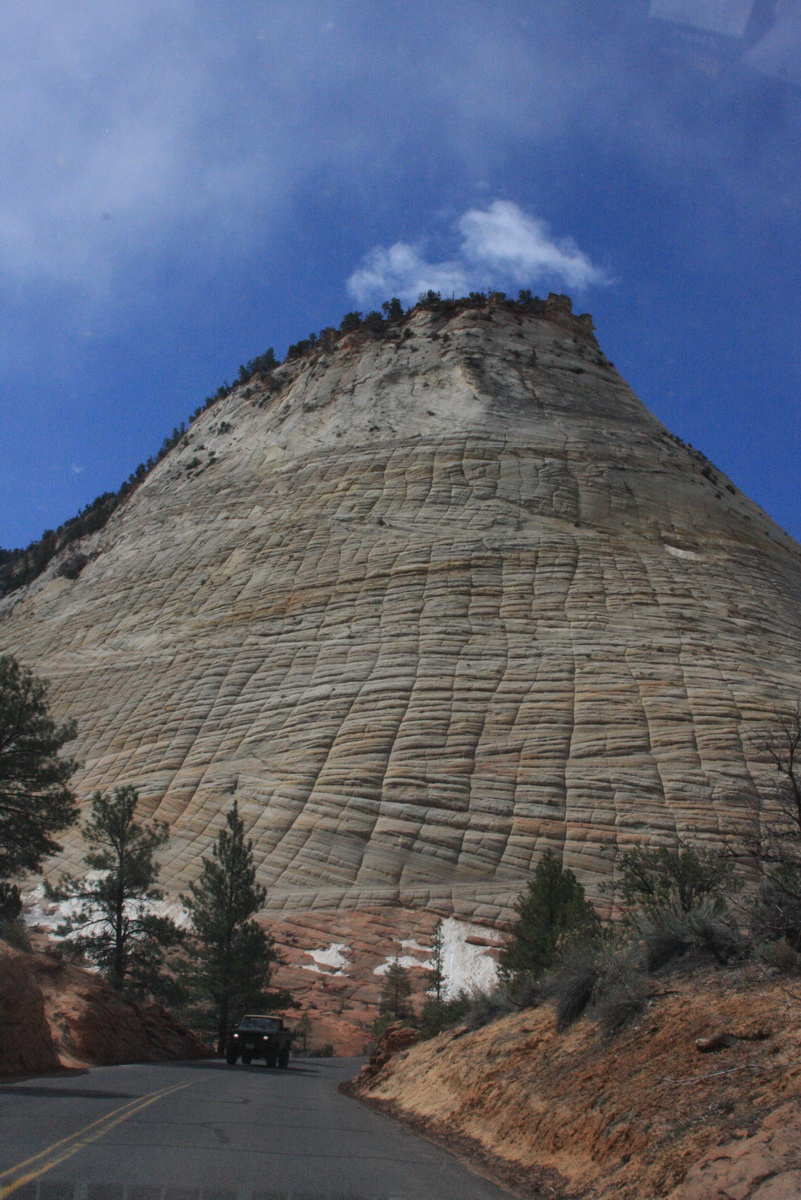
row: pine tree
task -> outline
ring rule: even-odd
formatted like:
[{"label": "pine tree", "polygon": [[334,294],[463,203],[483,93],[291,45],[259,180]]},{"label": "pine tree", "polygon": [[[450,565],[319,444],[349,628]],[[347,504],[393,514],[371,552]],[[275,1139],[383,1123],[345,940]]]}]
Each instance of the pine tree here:
[{"label": "pine tree", "polygon": [[[61,748],[75,737],[76,729],[72,721],[57,725],[49,715],[46,685],[10,656],[0,656],[0,879],[39,870],[43,859],[61,848],[51,836],[73,825],[79,815],[68,782],[77,765],[74,760],[60,756]],[[10,899],[13,888],[3,888],[3,895]]]},{"label": "pine tree", "polygon": [[537,978],[552,965],[559,954],[569,942],[598,937],[601,925],[590,903],[586,900],[583,888],[571,870],[564,868],[551,850],[546,850],[539,861],[527,890],[516,903],[517,920],[512,927],[510,939],[500,957],[501,976],[509,980],[528,973]]},{"label": "pine tree", "polygon": [[312,1031],[312,1023],[308,1012],[304,1012],[294,1029],[293,1038],[297,1045],[297,1053],[305,1057],[308,1053]]},{"label": "pine tree", "polygon": [[408,972],[401,964],[397,955],[390,964],[384,976],[384,982],[379,1000],[379,1011],[383,1014],[390,1014],[396,1021],[410,1015],[411,1009],[409,1001],[412,989]]},{"label": "pine tree", "polygon": [[279,960],[273,940],[254,918],[266,899],[266,890],[257,883],[251,841],[244,838],[244,826],[235,801],[208,857],[203,858],[200,878],[190,886],[190,896],[182,898],[191,920],[191,940],[188,947],[189,961],[185,975],[200,1014],[214,1019],[219,1054],[224,1053],[228,1033],[234,1022],[249,1007],[287,1004],[289,999],[285,992],[267,995],[273,964]]},{"label": "pine tree", "polygon": [[673,847],[636,847],[621,853],[616,864],[620,877],[608,890],[620,895],[627,909],[653,913],[666,910],[688,914],[703,904],[722,915],[727,906],[727,892],[731,890],[733,871],[731,859],[717,849],[699,846],[678,837]]},{"label": "pine tree", "polygon": [[82,835],[90,847],[83,860],[89,871],[81,880],[64,874],[56,887],[46,889],[52,899],[76,901],[77,905],[55,932],[69,939],[73,947],[97,965],[115,989],[127,989],[148,994],[161,994],[161,970],[166,950],[180,942],[182,936],[172,920],[156,913],[153,904],[164,897],[156,882],[159,869],[153,857],[169,838],[166,824],[157,820],[141,825],[135,818],[139,797],[133,786],[117,788],[110,798],[97,791],[92,798],[90,818],[82,827]]},{"label": "pine tree", "polygon": [[437,922],[433,934],[431,956],[431,966],[428,971],[429,985],[427,992],[439,1010],[443,1001],[446,984],[444,960],[445,946],[444,942],[443,923],[441,919]]}]

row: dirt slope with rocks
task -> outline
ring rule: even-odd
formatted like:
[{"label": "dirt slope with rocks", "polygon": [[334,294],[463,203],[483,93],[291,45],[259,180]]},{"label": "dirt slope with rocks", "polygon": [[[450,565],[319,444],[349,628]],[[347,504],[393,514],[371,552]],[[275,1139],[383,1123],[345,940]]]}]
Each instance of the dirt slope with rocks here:
[{"label": "dirt slope with rocks", "polygon": [[0,941],[0,1075],[17,1075],[61,1069],[131,1062],[146,1062],[209,1057],[210,1048],[158,1006],[124,1000],[98,975],[61,960],[52,953],[28,953]]},{"label": "dirt slope with rocks", "polygon": [[801,1185],[801,990],[750,966],[726,971],[687,967],[654,980],[651,1001],[638,1023],[611,1041],[603,1041],[587,1019],[557,1035],[550,1005],[527,1010],[472,1032],[460,1028],[397,1053],[376,1070],[366,1070],[356,1085],[356,1093],[436,1137],[474,1151],[521,1195],[571,1197],[602,1200],[797,1200]]}]

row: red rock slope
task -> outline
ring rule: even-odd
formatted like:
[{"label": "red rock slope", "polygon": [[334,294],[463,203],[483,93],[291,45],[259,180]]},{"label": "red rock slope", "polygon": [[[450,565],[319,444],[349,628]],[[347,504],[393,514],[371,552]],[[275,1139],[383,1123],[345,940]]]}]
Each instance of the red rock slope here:
[{"label": "red rock slope", "polygon": [[46,954],[27,954],[0,941],[0,1075],[35,1073],[62,1068],[139,1061],[157,1061],[207,1057],[211,1050],[156,1005],[141,1005],[124,1000],[98,976]]},{"label": "red rock slope", "polygon": [[[605,1200],[792,1200],[801,1195],[801,1004],[792,989],[752,968],[734,971],[686,973],[656,984],[650,1005],[638,1025],[611,1042],[601,1042],[590,1021],[580,1023],[564,1035],[556,1035],[551,1007],[528,1010],[468,1034],[462,1028],[397,1054],[372,1078],[357,1084],[357,1093],[439,1137],[473,1149],[524,1195],[554,1194]],[[720,1050],[702,1053],[695,1041],[725,1030],[729,1034]]]}]

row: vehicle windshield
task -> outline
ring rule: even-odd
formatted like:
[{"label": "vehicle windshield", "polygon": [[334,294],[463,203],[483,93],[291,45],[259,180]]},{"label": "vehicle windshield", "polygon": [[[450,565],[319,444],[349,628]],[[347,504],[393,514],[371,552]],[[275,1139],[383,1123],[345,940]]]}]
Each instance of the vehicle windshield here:
[{"label": "vehicle windshield", "polygon": [[280,1019],[272,1017],[256,1016],[244,1016],[238,1028],[263,1031],[271,1031],[280,1029],[281,1025]]}]

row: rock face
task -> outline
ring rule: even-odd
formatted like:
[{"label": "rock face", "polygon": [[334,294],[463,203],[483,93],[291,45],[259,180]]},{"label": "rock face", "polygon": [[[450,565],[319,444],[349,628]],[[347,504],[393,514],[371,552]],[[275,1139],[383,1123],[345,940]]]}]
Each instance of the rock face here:
[{"label": "rock face", "polygon": [[[162,879],[175,892],[187,887],[235,796],[254,842],[271,914],[403,906],[490,921],[507,914],[542,851],[551,845],[590,887],[610,873],[618,847],[690,833],[715,837],[769,773],[752,741],[771,721],[775,706],[795,699],[801,665],[801,549],[698,453],[682,445],[642,406],[563,299],[553,297],[545,316],[530,316],[500,304],[448,312],[420,310],[379,337],[361,330],[285,365],[209,408],[102,531],[81,542],[82,570],[63,573],[57,560],[39,580],[0,602],[0,645],[50,681],[53,711],[78,719],[79,791],[133,784],[146,809],[173,827]],[[74,834],[65,855],[73,867],[80,856]]]},{"label": "rock face", "polygon": [[98,975],[43,953],[27,953],[0,942],[0,1075],[38,1073],[60,1068],[142,1061],[162,1061],[208,1057],[211,1049],[156,1005],[137,1004],[121,997]]}]

